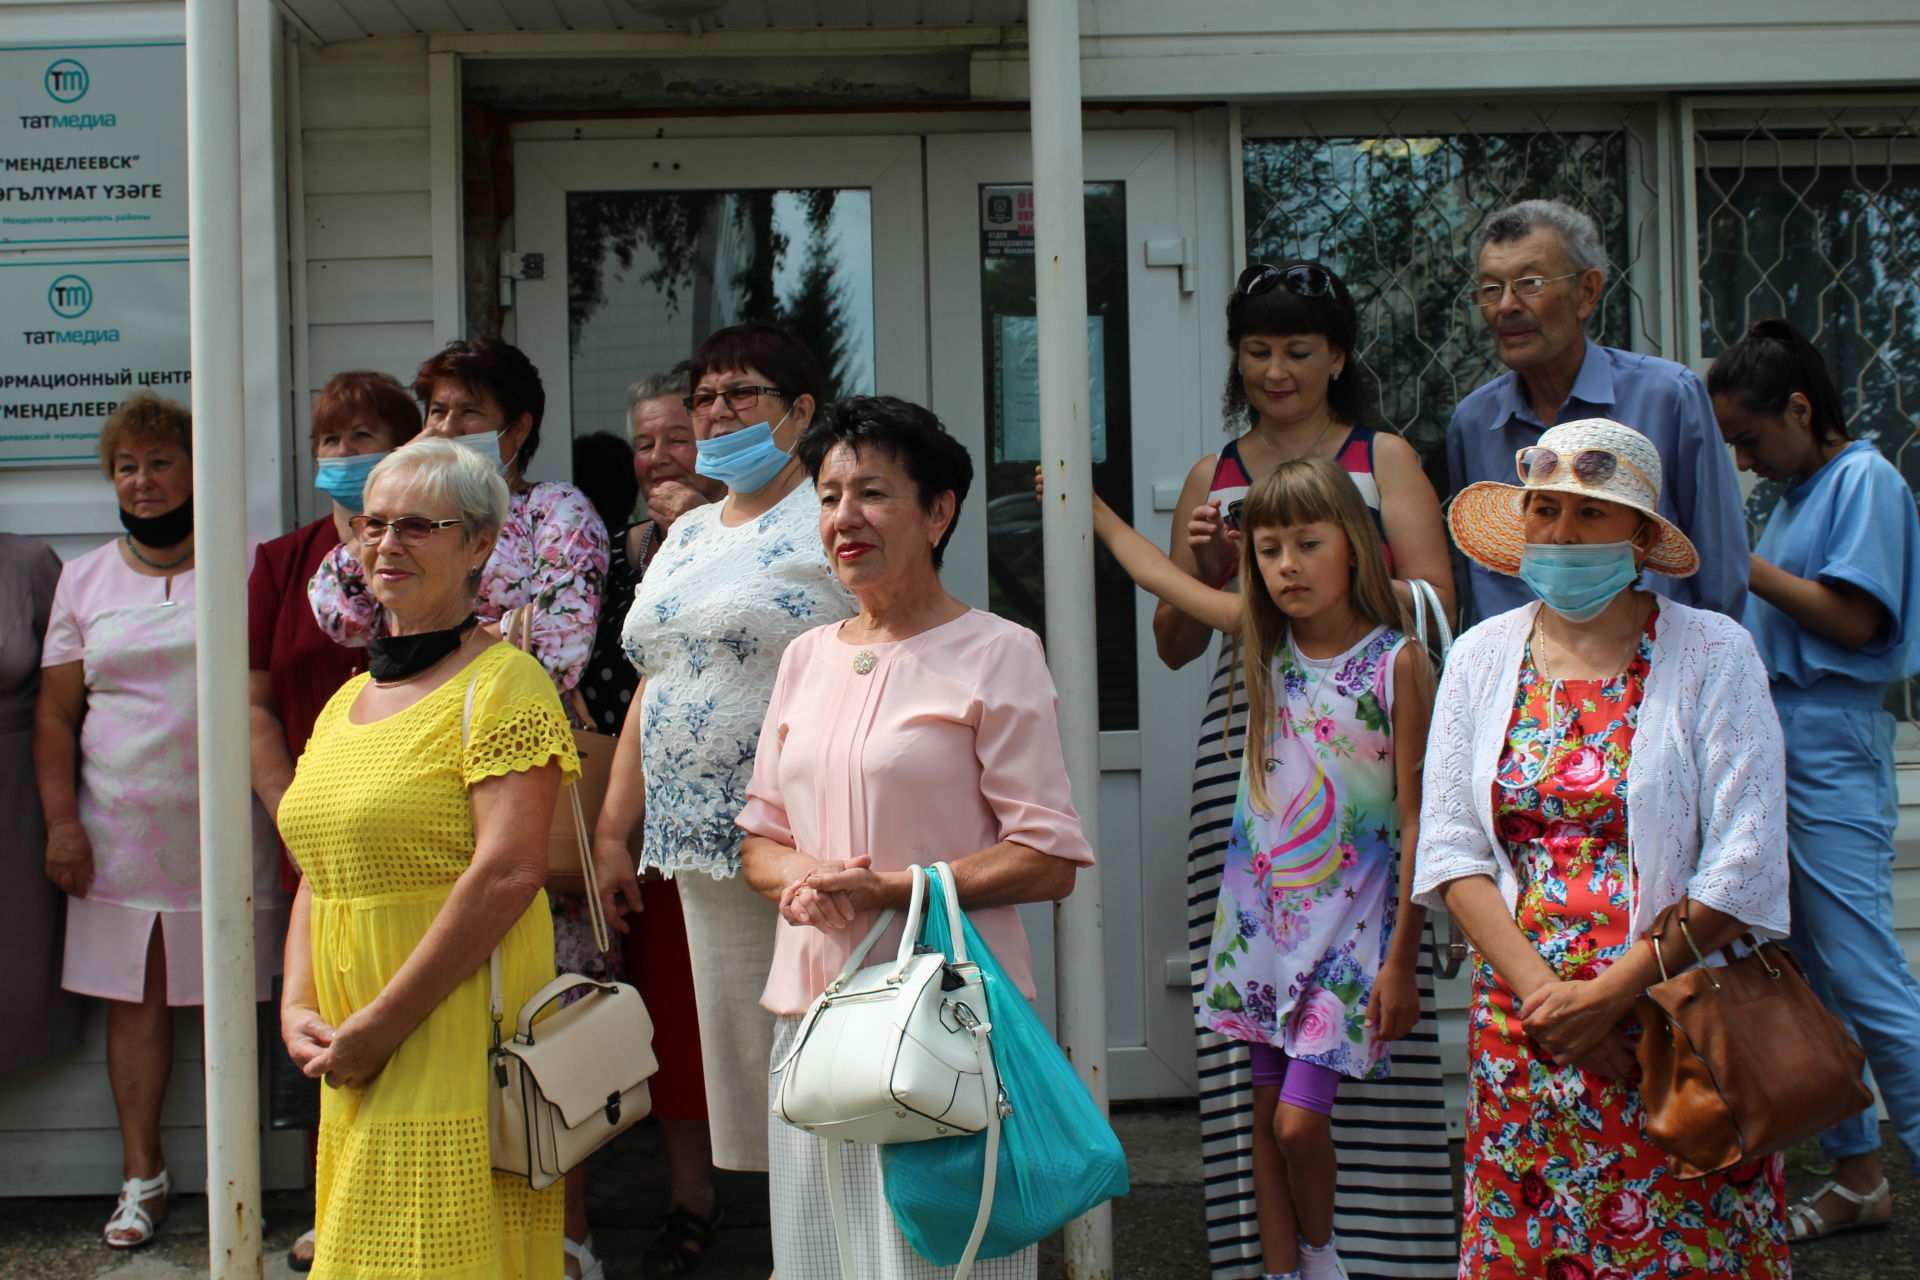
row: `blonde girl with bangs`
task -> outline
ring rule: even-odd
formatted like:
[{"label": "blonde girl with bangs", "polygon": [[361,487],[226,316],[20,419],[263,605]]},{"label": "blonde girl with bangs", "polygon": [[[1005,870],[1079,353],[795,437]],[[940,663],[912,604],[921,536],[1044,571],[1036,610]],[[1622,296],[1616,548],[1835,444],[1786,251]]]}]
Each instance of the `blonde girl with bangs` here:
[{"label": "blonde girl with bangs", "polygon": [[1248,1045],[1252,1063],[1252,1159],[1263,1268],[1267,1280],[1330,1280],[1344,1276],[1333,1235],[1336,1162],[1329,1117],[1342,1078],[1380,1080],[1390,1073],[1389,1043],[1408,1034],[1421,1013],[1415,973],[1425,911],[1409,901],[1433,676],[1421,646],[1409,642],[1378,529],[1348,473],[1332,459],[1314,456],[1282,463],[1257,482],[1233,516],[1241,546],[1239,592],[1212,589],[1187,573],[1096,498],[1094,531],[1141,588],[1236,638],[1250,706],[1250,721],[1202,992],[1210,1029]]}]

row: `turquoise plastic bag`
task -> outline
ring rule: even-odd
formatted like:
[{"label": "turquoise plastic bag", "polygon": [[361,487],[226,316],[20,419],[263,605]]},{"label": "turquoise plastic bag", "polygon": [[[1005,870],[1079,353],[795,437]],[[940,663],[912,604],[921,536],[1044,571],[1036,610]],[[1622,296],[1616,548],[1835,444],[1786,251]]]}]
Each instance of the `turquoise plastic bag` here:
[{"label": "turquoise plastic bag", "polygon": [[[980,968],[986,987],[994,1061],[1012,1110],[1003,1121],[992,1216],[978,1253],[979,1258],[1007,1257],[1040,1240],[1106,1200],[1128,1194],[1127,1160],[1118,1138],[1042,1022],[963,915],[966,955]],[[935,1265],[955,1266],[963,1255],[979,1210],[987,1134],[880,1146],[885,1192],[898,1227],[914,1250]],[[941,878],[931,875],[922,942],[952,956]]]}]

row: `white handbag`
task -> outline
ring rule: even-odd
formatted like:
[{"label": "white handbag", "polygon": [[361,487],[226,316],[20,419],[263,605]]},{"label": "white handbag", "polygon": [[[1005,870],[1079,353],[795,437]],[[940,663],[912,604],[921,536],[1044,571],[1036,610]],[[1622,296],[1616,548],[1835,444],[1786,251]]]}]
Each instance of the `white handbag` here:
[{"label": "white handbag", "polygon": [[[518,1012],[511,1039],[502,1040],[504,1013],[500,953],[497,946],[489,959],[492,1042],[488,1054],[491,1164],[494,1169],[526,1177],[536,1190],[552,1185],[604,1144],[647,1115],[650,1107],[649,1077],[658,1070],[650,1016],[638,991],[626,983],[602,982],[579,974],[561,973],[528,999]],[[611,946],[589,848],[582,832],[578,846],[596,947],[604,954]],[[576,1001],[536,1024],[537,1017],[552,1001],[581,988],[585,991]],[[469,681],[463,718],[463,745],[470,728],[474,685]]]},{"label": "white handbag", "polygon": [[[913,892],[895,959],[862,968],[862,962],[897,913],[887,910],[802,1019],[790,1052],[776,1069],[782,1075],[772,1111],[782,1120],[826,1139],[827,1182],[844,1280],[857,1280],[841,1184],[841,1142],[889,1143],[922,1141],[987,1131],[983,1184],[973,1232],[954,1279],[965,1280],[990,1219],[997,1171],[1001,1119],[1011,1112],[992,1060],[990,1011],[981,973],[967,957],[957,893],[950,867],[942,861],[930,871],[913,865]],[[917,944],[925,917],[928,878],[940,875],[954,956]]]}]

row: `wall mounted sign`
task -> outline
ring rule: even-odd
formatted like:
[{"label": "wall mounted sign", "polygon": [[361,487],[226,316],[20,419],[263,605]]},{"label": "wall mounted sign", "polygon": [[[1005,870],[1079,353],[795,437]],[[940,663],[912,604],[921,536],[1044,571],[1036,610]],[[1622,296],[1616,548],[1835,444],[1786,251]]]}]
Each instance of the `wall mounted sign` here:
[{"label": "wall mounted sign", "polygon": [[177,42],[0,48],[0,247],[187,238],[186,108],[184,43]]},{"label": "wall mounted sign", "polygon": [[0,262],[0,406],[0,467],[87,464],[96,460],[95,446],[103,420],[124,399],[143,388],[184,403],[189,400],[188,262],[180,256],[136,260],[44,261],[27,258]]}]

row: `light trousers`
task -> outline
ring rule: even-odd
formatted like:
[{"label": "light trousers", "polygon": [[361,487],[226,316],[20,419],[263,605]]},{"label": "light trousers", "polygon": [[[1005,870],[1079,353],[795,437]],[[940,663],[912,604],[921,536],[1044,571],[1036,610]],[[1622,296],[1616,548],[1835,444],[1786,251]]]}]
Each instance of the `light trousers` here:
[{"label": "light trousers", "polygon": [[[1894,931],[1891,879],[1897,806],[1893,754],[1894,721],[1882,708],[1884,687],[1828,679],[1808,691],[1777,683],[1772,687],[1786,745],[1792,932],[1789,944],[1818,996],[1841,1017],[1864,1049],[1874,1079],[1915,1172],[1920,1172],[1920,990]],[[1875,1110],[1872,1106],[1820,1135],[1823,1153],[1835,1159],[1877,1150],[1881,1144]]]}]

